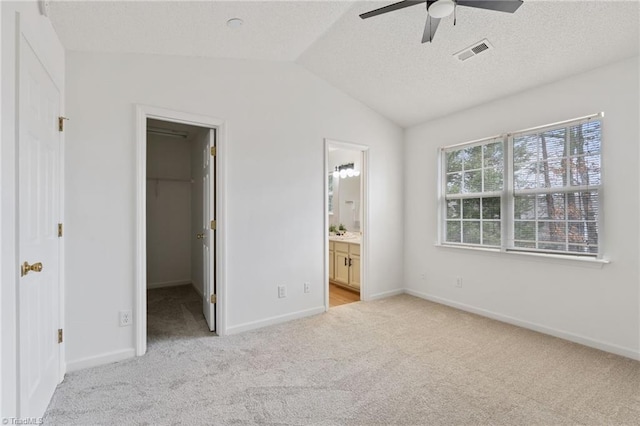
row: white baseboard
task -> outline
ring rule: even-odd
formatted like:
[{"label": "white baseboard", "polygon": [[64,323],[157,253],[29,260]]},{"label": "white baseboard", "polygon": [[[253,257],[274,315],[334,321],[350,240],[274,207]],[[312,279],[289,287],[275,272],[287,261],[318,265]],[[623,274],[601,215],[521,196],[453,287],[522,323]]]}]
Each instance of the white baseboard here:
[{"label": "white baseboard", "polygon": [[202,298],[204,298],[204,295],[201,287],[200,289],[196,284],[196,283],[191,282],[191,284],[194,289],[199,295]]},{"label": "white baseboard", "polygon": [[147,283],[147,289],[152,289],[168,287],[179,286],[184,285],[191,284],[191,280],[178,280],[176,281],[159,282],[153,283]]},{"label": "white baseboard", "polygon": [[129,348],[127,349],[119,350],[104,354],[88,357],[73,361],[66,362],[67,367],[66,371],[70,372],[84,369],[116,362],[135,357],[135,348]]},{"label": "white baseboard", "polygon": [[640,360],[640,353],[632,349],[600,341],[572,333],[548,327],[490,311],[436,296],[431,295],[410,289],[405,289],[405,292],[410,295],[472,313],[499,321],[553,336],[576,343],[636,360]]},{"label": "white baseboard", "polygon": [[320,314],[325,312],[325,306],[320,306],[318,307],[283,315],[271,317],[266,319],[242,324],[234,326],[228,327],[225,334],[228,335],[235,334],[268,326],[306,317]]},{"label": "white baseboard", "polygon": [[400,295],[405,293],[405,289],[395,289],[397,290],[393,290],[384,292],[376,293],[372,295],[369,295],[366,300],[369,301],[385,298],[393,296]]}]

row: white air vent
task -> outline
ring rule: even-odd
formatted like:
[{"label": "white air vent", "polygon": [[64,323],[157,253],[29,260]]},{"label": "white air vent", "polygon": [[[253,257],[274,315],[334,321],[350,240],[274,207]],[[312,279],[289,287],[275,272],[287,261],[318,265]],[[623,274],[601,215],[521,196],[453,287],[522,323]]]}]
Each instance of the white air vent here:
[{"label": "white air vent", "polygon": [[482,53],[493,49],[493,46],[489,43],[487,39],[484,39],[474,44],[473,45],[458,52],[452,55],[462,62],[467,60]]}]

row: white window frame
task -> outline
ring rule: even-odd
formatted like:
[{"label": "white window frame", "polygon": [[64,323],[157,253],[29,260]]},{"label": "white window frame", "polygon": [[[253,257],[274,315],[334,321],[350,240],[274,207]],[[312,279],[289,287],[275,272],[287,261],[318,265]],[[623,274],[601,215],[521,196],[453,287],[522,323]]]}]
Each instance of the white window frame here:
[{"label": "white window frame", "polygon": [[[555,123],[526,129],[439,148],[438,153],[438,242],[439,246],[533,255],[574,259],[597,260],[607,263],[603,258],[603,199],[604,168],[603,163],[603,143],[600,147],[600,185],[558,187],[550,188],[541,188],[514,191],[513,160],[513,144],[514,136],[529,133],[537,133],[561,128],[565,128],[594,120],[600,120],[602,129],[604,127],[603,112]],[[515,205],[515,198],[516,194],[529,193],[536,195],[543,193],[563,193],[580,192],[590,190],[597,192],[599,209],[597,218],[598,236],[598,254],[532,249],[515,247]],[[453,151],[486,144],[501,138],[503,142],[503,189],[500,191],[484,192],[472,194],[451,194],[447,196],[447,182],[446,153]],[[446,242],[447,212],[447,199],[483,198],[500,197],[501,201],[501,242],[500,247],[460,242]]]},{"label": "white window frame", "polygon": [[[446,194],[447,179],[446,160],[446,154],[449,152],[486,145],[490,143],[495,143],[502,138],[503,150],[503,157],[505,152],[505,146],[504,136],[500,135],[460,144],[440,148],[439,156],[440,160],[440,177],[441,181],[440,190],[441,215],[440,234],[441,238],[439,240],[441,244],[456,246],[467,246],[494,249],[499,248],[503,245],[488,245],[467,243],[461,242],[446,242],[447,206],[447,199],[460,199],[462,204],[464,199],[500,198],[501,212],[500,210],[501,233],[501,240],[505,230],[504,225],[504,198],[505,194],[504,190],[505,180],[504,171],[506,160],[507,159],[503,158],[503,190],[494,191],[484,191],[483,187],[481,192],[471,193]],[[481,203],[481,216],[478,220],[480,223],[480,238],[483,239],[483,225],[482,212],[483,208]],[[485,168],[484,161],[479,170],[483,170],[483,177]],[[465,219],[461,216],[460,220],[463,224]],[[464,168],[461,173],[464,179]],[[484,178],[482,181],[484,187]]]}]

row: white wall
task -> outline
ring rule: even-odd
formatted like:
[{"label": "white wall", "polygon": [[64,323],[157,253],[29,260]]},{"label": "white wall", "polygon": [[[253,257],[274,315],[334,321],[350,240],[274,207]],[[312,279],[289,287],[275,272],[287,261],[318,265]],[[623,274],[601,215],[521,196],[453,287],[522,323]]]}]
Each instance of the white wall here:
[{"label": "white wall", "polygon": [[191,283],[191,242],[192,238],[191,221],[191,144],[184,139],[148,134],[147,141],[147,287],[152,288]]},{"label": "white wall", "polygon": [[[392,225],[402,221],[402,129],[295,64],[145,55],[98,54],[69,52],[67,64],[67,111],[72,120],[67,137],[67,212],[70,225],[67,240],[68,278],[68,361],[78,366],[80,361],[102,362],[107,355],[129,354],[134,346],[134,327],[118,327],[118,309],[133,309],[134,285],[135,185],[134,104],[140,103],[224,119],[227,125],[227,291],[226,322],[229,333],[263,324],[267,321],[324,311],[324,165],[324,138],[370,145],[370,296],[402,289],[402,235]],[[278,284],[288,285],[288,298],[277,299]],[[303,282],[311,283],[311,293],[303,294]],[[285,221],[281,212],[291,213]]]},{"label": "white wall", "polygon": [[[639,61],[637,57],[410,128],[405,132],[405,285],[412,293],[523,325],[631,357],[639,357],[640,322],[639,301],[639,196],[637,188],[639,181]],[[604,225],[601,231],[605,254],[612,262],[602,267],[571,261],[548,261],[513,254],[489,253],[460,249],[436,247],[437,233],[437,147],[464,142],[506,132],[588,115],[605,111],[603,130],[603,197]],[[463,277],[463,288],[454,288],[455,276]]]},{"label": "white wall", "polygon": [[1,1],[0,6],[1,79],[1,117],[0,128],[1,132],[0,157],[0,193],[1,197],[0,212],[0,418],[17,416],[17,361],[16,357],[17,337],[17,320],[18,280],[17,267],[19,263],[17,250],[17,214],[16,165],[17,161],[16,138],[16,113],[15,109],[17,92],[16,75],[16,13],[20,13],[20,22],[24,25],[25,21],[29,20],[31,28],[37,32],[39,47],[47,46],[40,52],[47,68],[52,74],[52,78],[60,84],[61,93],[64,98],[64,52],[48,19],[40,15],[36,1],[13,2]]}]

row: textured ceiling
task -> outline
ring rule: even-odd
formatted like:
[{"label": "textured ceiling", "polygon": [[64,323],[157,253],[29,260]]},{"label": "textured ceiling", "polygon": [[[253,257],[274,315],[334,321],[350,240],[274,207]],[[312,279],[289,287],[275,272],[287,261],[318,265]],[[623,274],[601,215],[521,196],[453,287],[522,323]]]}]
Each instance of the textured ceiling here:
[{"label": "textured ceiling", "polygon": [[[633,55],[639,55],[639,2],[583,1],[526,1],[514,15],[459,6],[457,13],[457,25],[453,27],[453,17],[443,18],[432,43],[421,44],[426,12],[418,5],[362,21],[357,15],[372,8],[370,4],[356,4],[319,40],[299,58],[298,62],[337,87],[403,126],[409,126],[587,70]],[[486,37],[495,48],[461,63],[453,54],[479,41]]]},{"label": "textured ceiling", "polygon": [[[50,8],[50,18],[62,43],[68,50],[106,52],[142,53],[227,58],[293,61],[321,35],[351,6],[350,2],[340,1],[168,1],[62,1],[52,0]],[[245,25],[236,29],[227,28],[226,21],[236,17],[243,19]]]},{"label": "textured ceiling", "polygon": [[[294,61],[402,126],[409,126],[638,54],[640,49],[640,4],[637,0],[617,1],[526,0],[515,15],[462,7],[458,8],[456,27],[451,17],[442,20],[433,43],[420,44],[427,12],[422,4],[365,20],[359,19],[358,14],[395,2],[391,0],[382,2],[352,1],[314,1],[102,2],[90,1],[70,2],[52,1],[50,16],[64,46],[69,50],[187,55],[231,58]],[[463,63],[451,55],[486,37],[495,48]],[[233,17],[243,18],[246,25],[234,31],[224,23]]]}]

